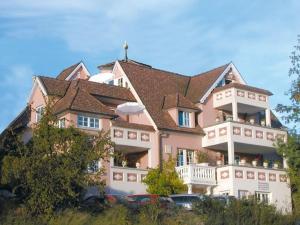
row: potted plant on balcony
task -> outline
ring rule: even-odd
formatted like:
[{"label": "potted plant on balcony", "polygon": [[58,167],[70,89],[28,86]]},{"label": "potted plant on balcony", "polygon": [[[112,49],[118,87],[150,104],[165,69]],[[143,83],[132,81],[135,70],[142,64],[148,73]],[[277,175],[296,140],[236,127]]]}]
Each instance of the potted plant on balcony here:
[{"label": "potted plant on balcony", "polygon": [[220,122],[220,118],[218,117],[217,116],[215,120],[217,124],[218,123]]},{"label": "potted plant on balcony", "polygon": [[240,164],[241,165],[245,165],[246,163],[246,158],[243,157],[240,161],[239,165]]},{"label": "potted plant on balcony", "polygon": [[253,159],[255,160],[252,160],[252,164],[255,168],[256,167],[258,162],[257,159]]},{"label": "potted plant on balcony", "polygon": [[128,160],[124,159],[122,161],[122,167],[126,167],[127,165],[127,161]]},{"label": "potted plant on balcony", "polygon": [[274,170],[275,169],[278,169],[280,165],[280,161],[276,160],[273,165]]},{"label": "potted plant on balcony", "polygon": [[206,153],[199,151],[198,150],[196,154],[197,158],[197,163],[205,166],[208,166],[208,155]]},{"label": "potted plant on balcony", "polygon": [[255,122],[254,118],[251,118],[250,121],[251,124],[254,124]]},{"label": "potted plant on balcony", "polygon": [[269,162],[268,160],[264,160],[263,165],[264,168],[268,168]]},{"label": "potted plant on balcony", "polygon": [[266,126],[266,124],[265,120],[261,120],[261,126]]},{"label": "potted plant on balcony", "polygon": [[139,161],[137,161],[136,164],[136,168],[140,168],[140,166],[141,166]]}]

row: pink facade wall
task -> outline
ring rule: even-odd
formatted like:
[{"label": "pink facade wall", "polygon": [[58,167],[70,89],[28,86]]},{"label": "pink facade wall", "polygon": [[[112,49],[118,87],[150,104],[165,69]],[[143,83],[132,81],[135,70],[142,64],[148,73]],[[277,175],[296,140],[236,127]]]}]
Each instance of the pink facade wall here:
[{"label": "pink facade wall", "polygon": [[202,111],[198,116],[198,122],[201,127],[207,127],[207,126],[215,124],[216,118],[218,115],[218,110],[214,109],[213,104],[213,96],[211,93],[205,102],[205,103],[200,105],[200,107]]},{"label": "pink facade wall", "polygon": [[31,100],[30,98],[29,104],[31,108],[31,112],[30,125],[34,125],[32,124],[36,123],[36,108],[41,106],[45,106],[46,105],[47,97],[44,96],[39,86],[36,83],[36,86],[33,91],[32,96]]},{"label": "pink facade wall", "polygon": [[70,80],[79,79],[84,79],[84,80],[88,79],[88,75],[82,67],[79,68],[79,69],[75,71],[73,75],[70,79]]},{"label": "pink facade wall", "polygon": [[146,115],[145,113],[141,113],[141,114],[134,115],[130,115],[129,118],[129,122],[131,123],[135,123],[140,124],[147,125],[151,126],[152,125],[149,119]]},{"label": "pink facade wall", "polygon": [[166,145],[167,145],[171,146],[172,150],[172,157],[176,158],[178,150],[179,149],[185,149],[196,150],[200,150],[201,146],[201,136],[199,135],[195,135],[183,133],[179,133],[172,132],[168,133],[170,134],[168,138],[164,138],[162,139],[163,147],[163,159],[166,160],[168,159],[169,155],[169,154],[164,152],[165,146]]}]

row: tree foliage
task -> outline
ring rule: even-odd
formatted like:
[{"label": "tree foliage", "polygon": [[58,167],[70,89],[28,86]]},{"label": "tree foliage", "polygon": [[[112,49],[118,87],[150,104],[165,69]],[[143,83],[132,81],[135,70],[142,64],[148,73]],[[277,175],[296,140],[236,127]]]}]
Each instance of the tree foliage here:
[{"label": "tree foliage", "polygon": [[17,142],[17,147],[13,147],[18,151],[11,151],[7,146],[8,155],[4,156],[3,161],[1,183],[12,187],[19,198],[23,200],[31,213],[35,214],[50,213],[57,209],[77,205],[81,192],[89,185],[97,185],[102,188],[104,184],[100,177],[103,171],[91,175],[87,173],[88,165],[97,160],[107,160],[110,155],[110,150],[113,144],[110,140],[108,134],[101,132],[96,137],[92,138],[85,133],[73,127],[66,128],[62,129],[57,127],[57,118],[53,115],[52,110],[51,103],[47,104],[43,117],[33,129],[33,135],[31,140],[25,145],[21,142]]},{"label": "tree foliage", "polygon": [[287,93],[291,102],[289,105],[283,104],[277,104],[276,111],[282,114],[285,122],[290,124],[294,127],[290,131],[287,143],[285,143],[279,140],[277,144],[278,151],[282,156],[286,158],[288,165],[288,172],[290,179],[293,201],[294,213],[300,216],[300,140],[299,133],[300,111],[300,34],[298,37],[298,41],[292,52],[290,57],[291,61],[291,67],[289,71],[289,75],[292,79],[291,87]]},{"label": "tree foliage", "polygon": [[176,163],[170,156],[168,161],[166,161],[163,165],[162,169],[158,168],[150,169],[146,177],[143,181],[147,186],[147,192],[153,194],[166,195],[182,193],[183,192],[187,190],[186,185],[184,185],[182,181],[179,177],[175,169]]},{"label": "tree foliage", "polygon": [[289,77],[293,79],[292,80],[291,86],[287,93],[290,99],[291,103],[290,105],[280,104],[277,105],[276,110],[278,112],[282,114],[283,114],[283,119],[288,123],[293,123],[297,128],[297,126],[300,121],[300,36],[299,34],[297,43],[294,47],[294,52],[293,50],[290,57],[291,63],[291,67],[289,70]]}]

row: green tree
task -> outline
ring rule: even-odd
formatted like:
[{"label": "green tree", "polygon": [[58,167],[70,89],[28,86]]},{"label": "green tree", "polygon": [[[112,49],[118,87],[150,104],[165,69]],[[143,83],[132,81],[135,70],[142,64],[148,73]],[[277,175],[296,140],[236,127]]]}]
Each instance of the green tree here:
[{"label": "green tree", "polygon": [[150,169],[146,177],[143,181],[148,187],[147,188],[147,192],[153,194],[165,195],[176,194],[181,193],[187,190],[186,186],[179,177],[176,171],[175,170],[176,162],[170,156],[168,161],[164,163],[162,169],[158,168]]},{"label": "green tree", "polygon": [[92,175],[87,173],[87,169],[90,164],[97,160],[108,160],[110,154],[110,150],[113,145],[107,133],[100,132],[97,136],[92,138],[85,133],[73,127],[61,129],[57,127],[57,118],[52,112],[52,103],[47,104],[43,117],[33,129],[33,135],[31,141],[25,145],[19,142],[17,147],[18,151],[13,154],[6,155],[3,159],[1,183],[12,186],[17,194],[22,197],[27,207],[32,214],[50,214],[55,210],[77,205],[81,192],[89,185],[97,185],[103,189],[104,183],[100,177],[103,171],[102,170]]},{"label": "green tree", "polygon": [[294,213],[300,216],[300,145],[299,132],[300,110],[300,36],[299,34],[297,43],[292,52],[290,57],[291,61],[291,67],[289,71],[289,76],[292,80],[291,86],[287,93],[291,102],[289,105],[283,104],[278,104],[276,108],[277,112],[281,113],[282,117],[286,123],[288,123],[294,127],[290,131],[287,143],[283,143],[282,141],[278,141],[277,145],[278,151],[282,156],[286,158],[289,167],[288,172],[290,178],[291,186],[293,201]]}]

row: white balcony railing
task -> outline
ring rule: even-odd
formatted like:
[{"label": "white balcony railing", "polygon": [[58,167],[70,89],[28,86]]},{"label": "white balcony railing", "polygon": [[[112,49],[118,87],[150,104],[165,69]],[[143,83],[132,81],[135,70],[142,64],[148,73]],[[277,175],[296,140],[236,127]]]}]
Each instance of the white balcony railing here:
[{"label": "white balcony railing", "polygon": [[142,181],[146,176],[148,174],[148,170],[135,168],[123,167],[112,166],[109,168],[110,172],[109,185],[110,193],[114,193],[133,194],[142,194],[146,193],[146,186]]},{"label": "white balcony railing", "polygon": [[233,101],[234,98],[238,104],[239,103],[246,105],[253,106],[261,108],[268,108],[268,96],[263,94],[258,93],[239,89],[235,88],[230,88],[217,92],[213,94],[213,106],[216,108],[226,105],[231,104]]},{"label": "white balcony railing", "polygon": [[180,166],[176,167],[176,170],[179,175],[179,176],[183,181],[186,184],[195,184],[208,186],[211,185],[216,185],[215,168],[216,167],[205,166],[197,164],[192,164],[188,165]]},{"label": "white balcony railing", "polygon": [[237,142],[247,144],[263,146],[268,147],[274,147],[274,143],[276,142],[276,139],[281,139],[285,142],[287,137],[287,132],[284,130],[273,128],[254,125],[237,122],[231,121],[227,122],[221,123],[204,128],[206,135],[204,136],[202,141],[203,147],[206,147],[220,144],[225,143],[231,140]]},{"label": "white balcony railing", "polygon": [[139,147],[146,148],[151,148],[151,132],[143,131],[142,130],[125,128],[113,126],[111,128],[111,137],[112,141],[116,143],[118,145],[122,145]]}]

